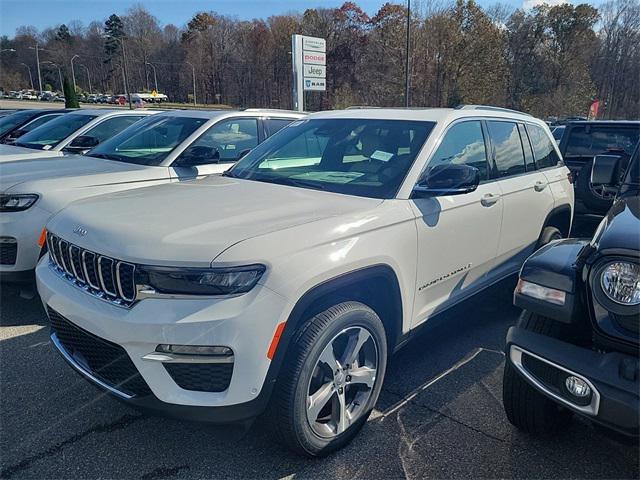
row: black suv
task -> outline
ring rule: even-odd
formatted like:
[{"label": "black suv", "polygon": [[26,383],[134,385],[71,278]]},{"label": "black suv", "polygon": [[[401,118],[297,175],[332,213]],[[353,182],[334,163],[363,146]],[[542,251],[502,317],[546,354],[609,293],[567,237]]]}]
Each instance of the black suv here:
[{"label": "black suv", "polygon": [[585,211],[590,213],[605,214],[611,206],[615,195],[611,189],[590,183],[590,176],[594,157],[601,154],[616,155],[621,156],[623,165],[627,163],[635,146],[640,139],[640,121],[573,121],[567,123],[560,141],[559,148],[566,165],[571,171],[575,180],[576,199],[580,199]]},{"label": "black suv", "polygon": [[593,184],[609,188],[618,187],[618,192],[612,207],[602,221],[592,239],[569,239],[553,242],[534,253],[523,265],[514,296],[514,304],[524,309],[518,325],[508,331],[503,389],[504,405],[509,421],[520,429],[533,433],[543,433],[556,430],[566,424],[573,411],[628,437],[638,438],[640,403],[639,356],[640,312],[640,147],[636,147],[624,173],[620,173],[622,159],[615,155],[596,156],[590,177]]}]

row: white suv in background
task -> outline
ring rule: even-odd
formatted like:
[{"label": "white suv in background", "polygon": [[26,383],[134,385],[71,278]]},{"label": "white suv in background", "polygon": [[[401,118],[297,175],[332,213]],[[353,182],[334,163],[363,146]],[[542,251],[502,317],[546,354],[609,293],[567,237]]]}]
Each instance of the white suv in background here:
[{"label": "white suv in background", "polygon": [[75,154],[84,153],[100,143],[122,131],[134,123],[148,115],[155,114],[159,111],[137,109],[133,110],[81,109],[60,116],[22,135],[11,145],[2,145],[0,149],[0,173],[4,174],[4,167],[1,163],[40,158],[53,158],[69,154]]},{"label": "white suv in background", "polygon": [[456,109],[365,109],[317,113],[296,122],[250,152],[225,174],[192,182],[169,184],[88,199],[70,205],[48,223],[48,254],[36,267],[38,289],[51,321],[53,343],[75,370],[131,405],[188,418],[224,422],[247,420],[267,410],[281,439],[297,451],[313,456],[326,454],[351,440],[367,419],[379,396],[388,356],[408,340],[413,331],[443,311],[518,270],[524,259],[538,246],[570,233],[574,190],[546,123],[521,113],[488,107],[469,106]]},{"label": "white suv in background", "polygon": [[0,278],[12,281],[31,278],[44,243],[43,228],[50,217],[74,200],[107,193],[175,181],[190,180],[200,176],[223,172],[244,153],[287,124],[305,115],[298,113],[273,110],[228,111],[195,111],[191,110],[160,113],[137,123],[96,147],[85,156],[73,155],[59,158],[27,160],[0,164]]}]

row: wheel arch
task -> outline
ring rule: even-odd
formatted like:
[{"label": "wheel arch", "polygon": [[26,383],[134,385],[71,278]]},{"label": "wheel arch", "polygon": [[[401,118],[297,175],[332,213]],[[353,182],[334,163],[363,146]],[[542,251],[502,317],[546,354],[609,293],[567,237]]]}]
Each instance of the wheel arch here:
[{"label": "wheel arch", "polygon": [[552,226],[558,228],[562,234],[564,238],[568,238],[571,232],[572,218],[572,207],[568,204],[564,204],[559,206],[558,206],[551,210],[545,219],[541,232],[545,227]]}]

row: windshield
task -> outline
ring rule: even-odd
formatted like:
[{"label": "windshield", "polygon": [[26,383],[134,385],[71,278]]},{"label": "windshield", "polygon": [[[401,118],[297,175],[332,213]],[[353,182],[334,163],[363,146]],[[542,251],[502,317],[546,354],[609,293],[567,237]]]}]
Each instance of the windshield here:
[{"label": "windshield", "polygon": [[375,198],[393,198],[416,156],[436,123],[431,122],[394,120],[358,119],[309,119],[296,122],[276,134],[253,150],[226,173],[227,176],[245,179]]},{"label": "windshield", "polygon": [[30,119],[36,115],[33,111],[25,111],[23,112],[18,112],[11,114],[7,115],[4,117],[0,118],[0,135],[4,135],[12,130]]},{"label": "windshield", "polygon": [[156,166],[160,165],[171,152],[196,130],[207,122],[207,118],[198,118],[157,115],[153,115],[136,123],[90,151],[89,156],[143,165]]},{"label": "windshield", "polygon": [[572,127],[569,131],[569,136],[564,157],[593,156],[610,152],[625,152],[628,156],[632,154],[634,148],[640,137],[640,125],[613,125],[609,126],[603,125],[578,125]]},{"label": "windshield", "polygon": [[48,150],[54,148],[65,139],[97,117],[97,115],[79,114],[74,113],[61,116],[44,124],[20,137],[16,145],[28,148],[44,150]]}]

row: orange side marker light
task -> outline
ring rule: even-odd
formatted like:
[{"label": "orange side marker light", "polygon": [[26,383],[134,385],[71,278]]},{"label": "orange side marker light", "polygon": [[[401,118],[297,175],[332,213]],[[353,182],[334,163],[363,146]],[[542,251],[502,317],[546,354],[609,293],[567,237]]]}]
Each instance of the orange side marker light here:
[{"label": "orange side marker light", "polygon": [[46,228],[43,228],[43,229],[38,240],[38,246],[41,248],[45,245],[46,241],[46,236],[47,232]]},{"label": "orange side marker light", "polygon": [[277,347],[286,324],[286,322],[281,322],[277,327],[270,345],[267,354],[267,359],[272,360],[275,354]]}]

